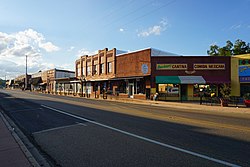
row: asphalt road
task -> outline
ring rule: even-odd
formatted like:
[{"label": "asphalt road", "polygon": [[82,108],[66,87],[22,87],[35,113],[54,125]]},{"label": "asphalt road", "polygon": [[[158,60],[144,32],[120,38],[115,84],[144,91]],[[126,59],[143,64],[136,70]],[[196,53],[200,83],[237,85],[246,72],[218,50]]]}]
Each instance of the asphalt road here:
[{"label": "asphalt road", "polygon": [[250,166],[250,114],[211,112],[205,111],[201,108],[195,111],[191,109],[179,109],[172,106],[157,106],[116,102],[112,101],[97,100],[40,94],[28,92],[5,90],[0,90],[0,106],[9,117],[21,128],[23,132],[34,140],[41,150],[43,151],[52,159],[55,166],[147,166],[228,166]]}]

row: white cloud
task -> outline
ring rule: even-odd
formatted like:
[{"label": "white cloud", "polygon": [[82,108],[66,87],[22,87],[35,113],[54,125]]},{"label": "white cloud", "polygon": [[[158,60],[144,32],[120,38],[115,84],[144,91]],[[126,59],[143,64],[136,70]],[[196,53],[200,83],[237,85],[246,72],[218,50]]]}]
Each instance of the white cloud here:
[{"label": "white cloud", "polygon": [[58,51],[60,49],[58,47],[54,45],[50,42],[45,42],[47,43],[41,43],[39,44],[40,48],[42,48],[48,52]]},{"label": "white cloud", "polygon": [[124,32],[124,29],[122,28],[119,29],[120,32]]},{"label": "white cloud", "polygon": [[148,28],[148,29],[140,31],[137,35],[139,36],[137,37],[147,37],[151,35],[159,35],[164,31],[166,30],[168,26],[168,23],[164,18],[158,25],[154,25],[154,26]]},{"label": "white cloud", "polygon": [[98,50],[94,51],[90,51],[85,48],[84,48],[80,50],[79,49],[77,56],[79,58],[84,55],[93,55],[98,53]]},{"label": "white cloud", "polygon": [[46,40],[42,34],[35,31],[31,29],[26,30],[11,34],[0,32],[0,73],[3,74],[9,75],[10,78],[25,73],[25,55],[29,56],[28,57],[28,72],[35,72],[51,66],[47,63],[44,63],[42,57],[42,52],[50,52],[57,51],[60,49],[52,43]]},{"label": "white cloud", "polygon": [[75,49],[74,45],[73,47],[72,45],[67,51],[69,52]]},{"label": "white cloud", "polygon": [[236,24],[232,26],[231,25],[230,29],[239,29],[243,26],[240,24]]}]

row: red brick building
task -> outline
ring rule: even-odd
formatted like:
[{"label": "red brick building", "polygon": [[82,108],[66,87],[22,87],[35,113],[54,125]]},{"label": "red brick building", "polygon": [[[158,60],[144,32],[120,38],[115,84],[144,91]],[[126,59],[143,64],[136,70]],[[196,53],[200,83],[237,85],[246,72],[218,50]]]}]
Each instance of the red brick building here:
[{"label": "red brick building", "polygon": [[[151,56],[160,54],[167,55],[173,55],[173,54],[150,48],[136,51],[128,53],[123,52],[116,49],[108,50],[107,48],[103,50],[99,50],[97,54],[92,56],[84,55],[80,59],[76,60],[76,77],[80,80],[79,85],[82,84],[83,89],[82,91],[83,95],[89,94],[89,96],[97,96],[101,95],[105,92],[111,95],[118,95],[121,97],[141,98],[143,99],[150,98],[151,78],[150,79],[151,71]],[[78,89],[78,93],[82,94],[81,93],[81,89]]]}]

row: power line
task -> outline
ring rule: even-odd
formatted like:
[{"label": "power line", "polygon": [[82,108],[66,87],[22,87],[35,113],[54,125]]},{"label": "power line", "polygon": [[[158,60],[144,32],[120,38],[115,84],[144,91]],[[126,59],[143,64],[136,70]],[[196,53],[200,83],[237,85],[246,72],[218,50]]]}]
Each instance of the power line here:
[{"label": "power line", "polygon": [[123,18],[135,13],[143,9],[154,2],[156,0],[152,0],[154,1],[151,1],[142,6],[141,6],[126,14],[121,16],[122,17],[119,17],[113,21],[103,26],[106,27],[110,25],[113,24],[118,21],[122,19],[120,18]]},{"label": "power line", "polygon": [[120,10],[125,8],[126,7],[127,7],[137,1],[133,0],[130,0],[126,1],[122,1],[126,3],[122,3],[118,8],[115,7],[118,7],[114,4],[117,4],[117,1],[109,5],[113,7],[114,8],[109,7],[111,8],[104,8],[107,9],[106,12],[107,10],[109,11],[105,13],[107,14],[102,15],[99,17],[92,19],[89,25],[88,26],[92,24],[98,23],[100,21],[106,18],[111,16],[118,11],[120,11]]},{"label": "power line", "polygon": [[146,13],[145,14],[138,17],[120,26],[121,27],[128,25],[142,18],[155,12],[158,11],[158,10],[170,5],[176,1],[177,0],[173,0],[171,1],[170,1],[163,5],[157,8]]}]

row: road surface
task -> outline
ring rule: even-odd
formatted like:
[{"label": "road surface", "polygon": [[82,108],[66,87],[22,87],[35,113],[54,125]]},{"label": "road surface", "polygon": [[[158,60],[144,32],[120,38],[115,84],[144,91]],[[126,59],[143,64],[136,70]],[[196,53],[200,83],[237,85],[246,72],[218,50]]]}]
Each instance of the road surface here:
[{"label": "road surface", "polygon": [[65,166],[140,166],[158,166],[250,166],[250,113],[212,112],[203,110],[204,104],[199,110],[195,110],[187,108],[176,108],[173,106],[164,106],[126,103],[111,101],[68,97],[10,90],[0,90],[0,107],[39,148],[45,154],[52,165]]}]

